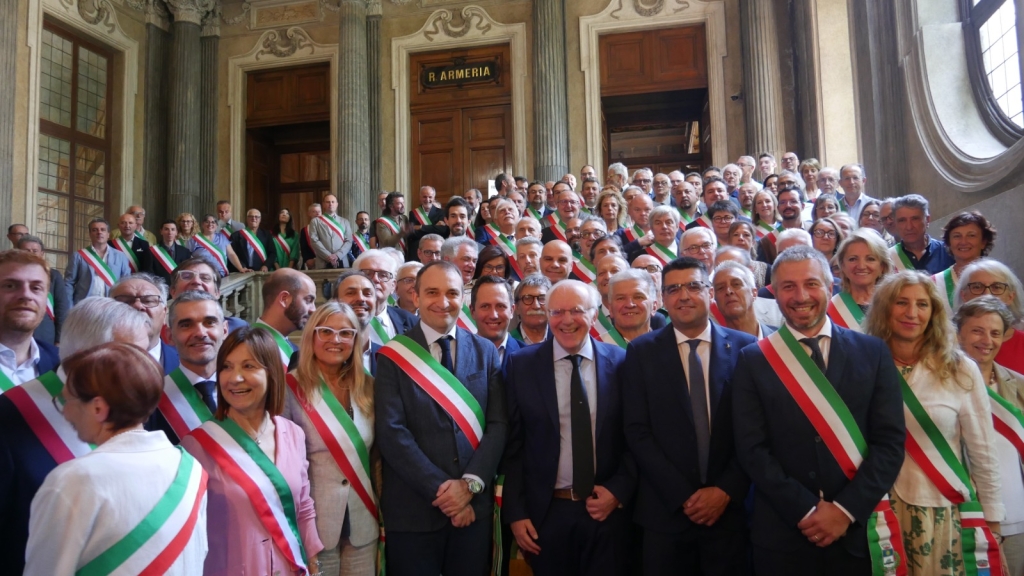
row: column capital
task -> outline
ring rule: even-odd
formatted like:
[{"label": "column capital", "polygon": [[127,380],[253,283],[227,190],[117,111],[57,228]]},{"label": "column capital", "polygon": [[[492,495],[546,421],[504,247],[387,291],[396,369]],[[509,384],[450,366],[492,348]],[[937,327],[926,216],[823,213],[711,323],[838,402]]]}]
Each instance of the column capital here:
[{"label": "column capital", "polygon": [[375,17],[379,18],[382,17],[382,4],[380,0],[366,0],[367,4],[367,13],[368,17]]},{"label": "column capital", "polygon": [[219,37],[220,33],[220,25],[222,21],[221,3],[218,1],[208,13],[203,17],[202,22],[201,37],[209,37],[214,36]]},{"label": "column capital", "polygon": [[166,0],[167,6],[174,18],[174,22],[187,22],[202,26],[204,17],[210,11],[216,6],[216,0]]}]

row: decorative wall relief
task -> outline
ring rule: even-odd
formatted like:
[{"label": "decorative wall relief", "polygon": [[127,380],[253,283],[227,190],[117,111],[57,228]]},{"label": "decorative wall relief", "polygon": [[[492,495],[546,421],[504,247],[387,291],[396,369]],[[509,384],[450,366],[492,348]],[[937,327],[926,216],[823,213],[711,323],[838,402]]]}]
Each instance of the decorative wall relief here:
[{"label": "decorative wall relief", "polygon": [[295,54],[300,50],[309,50],[312,54],[314,50],[314,43],[305,31],[298,27],[291,27],[284,31],[272,30],[264,33],[261,37],[259,43],[260,48],[255,55],[255,60],[260,60],[265,56],[269,55],[281,58],[289,57]]},{"label": "decorative wall relief", "polygon": [[459,12],[455,10],[439,10],[433,13],[427,21],[423,28],[423,36],[432,41],[434,37],[442,33],[451,38],[460,38],[464,36],[471,30],[475,28],[482,36],[491,30],[491,20],[488,14],[481,8],[477,6],[467,6]]}]

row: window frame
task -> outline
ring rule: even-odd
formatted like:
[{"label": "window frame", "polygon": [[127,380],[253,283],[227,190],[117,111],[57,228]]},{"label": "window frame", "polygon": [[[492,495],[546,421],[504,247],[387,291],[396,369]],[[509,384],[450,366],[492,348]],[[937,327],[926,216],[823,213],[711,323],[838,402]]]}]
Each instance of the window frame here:
[{"label": "window frame", "polygon": [[[984,65],[983,51],[980,42],[980,28],[1006,2],[1014,2],[1014,0],[979,0],[975,6],[971,0],[960,0],[959,4],[961,21],[965,39],[965,47],[971,88],[982,117],[990,131],[1006,146],[1011,146],[1024,136],[1024,128],[1016,125],[1000,107],[992,91]],[[1018,41],[1018,60],[1024,55],[1024,48]],[[1017,14],[1017,26],[1020,27],[1021,15]],[[1022,76],[1022,95],[1024,95],[1024,76]]]}]

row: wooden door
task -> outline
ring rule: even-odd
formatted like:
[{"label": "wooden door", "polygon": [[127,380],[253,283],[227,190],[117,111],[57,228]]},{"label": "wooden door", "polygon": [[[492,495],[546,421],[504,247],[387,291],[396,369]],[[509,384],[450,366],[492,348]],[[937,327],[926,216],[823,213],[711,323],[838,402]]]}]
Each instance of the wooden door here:
[{"label": "wooden door", "polygon": [[434,187],[437,192],[437,200],[443,205],[451,196],[459,193],[463,187],[462,178],[463,152],[462,139],[462,118],[461,109],[415,113],[412,119],[412,140],[413,144],[412,165],[412,190],[404,191],[408,196],[407,206],[418,204],[418,190],[420,186],[429,185]]},{"label": "wooden door", "polygon": [[244,220],[246,210],[253,208],[260,210],[263,217],[262,223],[266,225],[268,221],[268,213],[272,208],[270,204],[275,180],[274,171],[275,154],[272,143],[256,130],[246,130],[246,205],[242,211],[234,214],[236,219]]},{"label": "wooden door", "polygon": [[462,110],[463,122],[463,148],[465,152],[463,176],[463,189],[478,188],[486,193],[488,180],[500,173],[508,173],[511,168],[512,128],[512,114],[510,105],[466,109]]}]

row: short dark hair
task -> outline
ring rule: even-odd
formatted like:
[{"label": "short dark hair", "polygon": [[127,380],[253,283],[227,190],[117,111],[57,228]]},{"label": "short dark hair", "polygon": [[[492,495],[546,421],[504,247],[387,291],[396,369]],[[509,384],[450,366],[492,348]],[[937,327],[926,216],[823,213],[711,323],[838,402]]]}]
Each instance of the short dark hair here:
[{"label": "short dark hair", "polygon": [[160,226],[161,230],[165,225],[169,224],[173,224],[177,229],[177,223],[175,220],[167,219],[162,222]]},{"label": "short dark hair", "polygon": [[709,281],[709,271],[703,262],[692,257],[686,256],[682,256],[674,259],[665,265],[662,271],[662,286],[665,287],[665,279],[668,273],[676,271],[695,269],[700,271],[702,278],[705,282]]},{"label": "short dark hair", "polygon": [[728,212],[737,218],[740,213],[738,208],[735,203],[730,200],[721,200],[711,204],[707,210],[709,217],[713,217],[720,212]]},{"label": "short dark hair", "polygon": [[62,361],[61,365],[66,373],[66,385],[79,400],[86,402],[100,396],[107,403],[109,410],[106,422],[117,432],[145,422],[155,410],[163,391],[164,375],[160,365],[144,350],[132,344],[117,342],[110,342],[77,352]]},{"label": "short dark hair", "polygon": [[387,194],[385,201],[385,205],[389,210],[392,203],[395,198],[402,197],[404,200],[404,194],[398,191],[394,191]]},{"label": "short dark hair", "polygon": [[943,240],[948,252],[950,249],[950,233],[956,228],[973,224],[977,226],[981,231],[983,240],[985,244],[981,252],[981,257],[986,257],[991,251],[997,236],[997,232],[995,228],[986,217],[977,211],[964,211],[952,217],[947,223],[943,229]]},{"label": "short dark hair", "polygon": [[511,268],[509,260],[507,256],[498,246],[492,245],[487,245],[479,251],[476,267],[473,278],[476,279],[484,275],[483,268],[486,262],[498,258],[502,258],[504,262],[504,278],[509,280],[511,273]]},{"label": "short dark hair", "polygon": [[471,214],[472,210],[472,207],[469,202],[460,196],[453,196],[447,203],[445,207],[445,218],[450,217],[450,210],[454,207],[462,207],[466,209],[467,215]]},{"label": "short dark hair", "polygon": [[219,200],[216,202],[216,206],[218,206],[218,207],[225,204],[230,204],[230,201],[226,200]]},{"label": "short dark hair", "polygon": [[19,226],[28,227],[24,224],[16,223],[15,224],[11,224],[8,228],[8,233],[12,233],[15,227]]},{"label": "short dark hair", "polygon": [[702,192],[706,189],[709,184],[713,183],[718,182],[723,184],[723,186],[728,186],[724,179],[720,177],[716,176],[712,176],[705,179],[704,182]]},{"label": "short dark hair", "polygon": [[220,374],[228,356],[235,348],[247,344],[254,359],[266,372],[266,384],[265,409],[271,417],[281,415],[285,405],[285,391],[286,387],[284,367],[281,360],[280,351],[274,338],[268,330],[260,327],[242,326],[229,334],[223,342],[218,353],[217,362],[217,410],[215,416],[218,420],[224,420],[227,416],[229,405],[220,386]]},{"label": "short dark hair", "polygon": [[614,234],[609,234],[597,240],[592,244],[589,256],[589,261],[593,263],[599,245],[603,243],[613,243],[622,253],[623,246],[620,238]]},{"label": "short dark hair", "polygon": [[492,284],[500,285],[504,287],[509,297],[509,301],[510,305],[514,305],[515,302],[511,286],[507,280],[495,275],[482,275],[482,276],[477,277],[471,292],[471,308],[475,308],[474,304],[477,300],[477,295],[481,286]]},{"label": "short dark hair", "polygon": [[357,219],[360,214],[366,214],[369,218],[370,214],[368,212],[364,211],[358,211],[356,215]]}]

